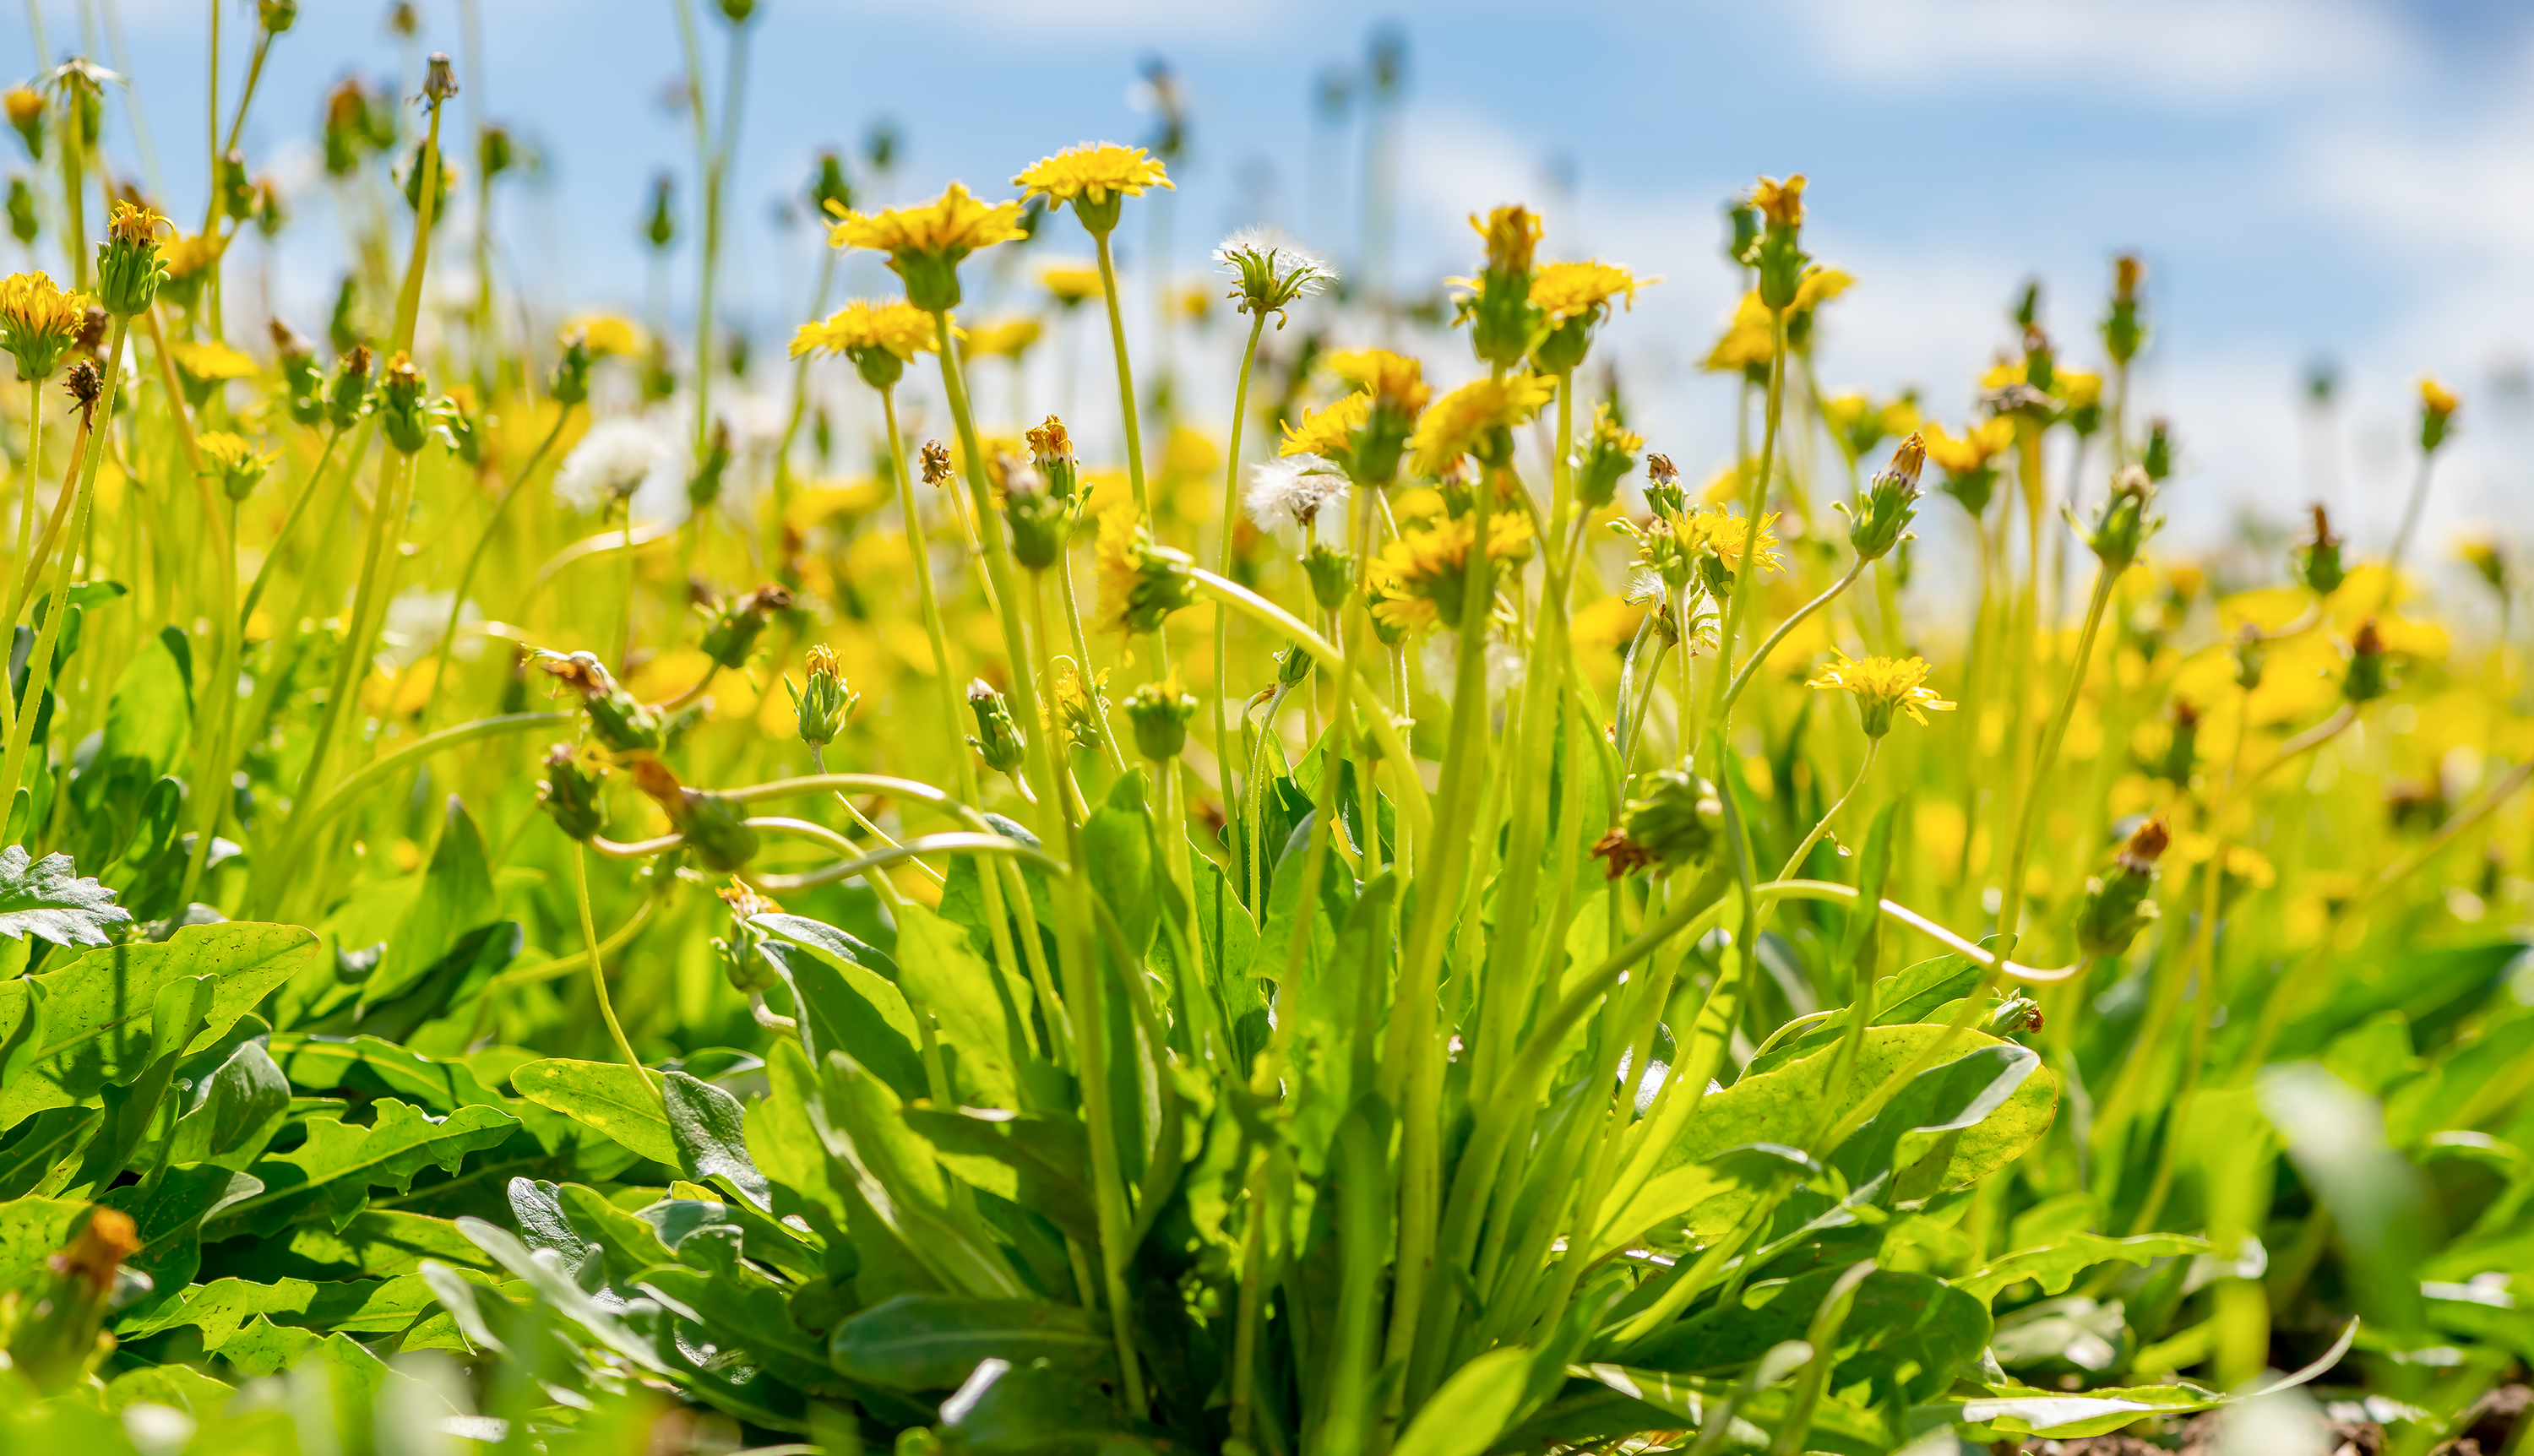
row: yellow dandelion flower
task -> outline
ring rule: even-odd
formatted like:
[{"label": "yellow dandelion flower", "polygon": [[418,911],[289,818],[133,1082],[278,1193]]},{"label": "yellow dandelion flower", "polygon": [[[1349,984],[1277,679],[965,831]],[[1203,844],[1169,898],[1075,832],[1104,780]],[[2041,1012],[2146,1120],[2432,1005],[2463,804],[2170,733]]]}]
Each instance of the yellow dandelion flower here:
[{"label": "yellow dandelion flower", "polygon": [[86,310],[92,301],[88,294],[64,293],[45,273],[13,274],[0,282],[0,346],[17,358],[21,379],[41,380],[49,377],[82,332]]},{"label": "yellow dandelion flower", "polygon": [[1103,292],[1102,278],[1096,264],[1088,261],[1067,260],[1047,264],[1039,273],[1040,283],[1063,307],[1068,309]]},{"label": "yellow dandelion flower", "polygon": [[1017,360],[1042,336],[1044,325],[1036,318],[1016,317],[970,327],[966,331],[962,357],[997,357]]},{"label": "yellow dandelion flower", "polygon": [[853,300],[824,320],[803,326],[796,334],[790,351],[794,358],[819,348],[836,354],[882,349],[905,362],[911,362],[917,353],[936,349],[938,340],[932,316],[908,303]]},{"label": "yellow dandelion flower", "polygon": [[1279,455],[1314,455],[1336,456],[1349,450],[1353,433],[1364,427],[1374,403],[1371,394],[1352,394],[1320,409],[1306,412],[1300,422],[1286,421]]},{"label": "yellow dandelion flower", "polygon": [[1727,372],[1770,364],[1774,346],[1774,328],[1771,314],[1754,289],[1742,297],[1724,331],[1701,366],[1708,371]]},{"label": "yellow dandelion flower", "polygon": [[2054,373],[2054,383],[2063,401],[2072,409],[2082,409],[2097,403],[2101,396],[2102,381],[2100,374],[2058,368]]},{"label": "yellow dandelion flower", "polygon": [[195,381],[222,381],[252,378],[258,374],[258,367],[250,357],[223,343],[213,341],[170,340],[167,345],[168,352],[178,369]]},{"label": "yellow dandelion flower", "polygon": [[[1421,528],[1410,530],[1386,544],[1372,569],[1372,577],[1381,595],[1374,603],[1375,617],[1392,627],[1414,631],[1442,622],[1457,624],[1464,620],[1470,552],[1477,539],[1475,516],[1446,517]],[[1489,516],[1486,555],[1491,564],[1527,559],[1533,533],[1527,514],[1500,511]]]},{"label": "yellow dandelion flower", "polygon": [[849,212],[830,229],[830,245],[842,248],[858,247],[888,253],[890,267],[907,284],[911,303],[928,312],[943,312],[959,303],[956,266],[973,252],[1022,236],[1019,201],[988,205],[954,181],[932,203],[872,213]]},{"label": "yellow dandelion flower", "polygon": [[639,327],[624,317],[608,313],[589,313],[574,316],[566,322],[558,335],[567,340],[576,332],[581,335],[584,345],[593,357],[612,355],[637,355],[644,351],[645,335]]},{"label": "yellow dandelion flower", "polygon": [[2459,407],[2459,397],[2434,377],[2423,377],[2418,386],[2424,411],[2442,417],[2451,416]]},{"label": "yellow dandelion flower", "polygon": [[1538,215],[1519,204],[1496,208],[1482,219],[1474,212],[1468,220],[1485,241],[1487,271],[1515,275],[1529,273],[1542,229]]},{"label": "yellow dandelion flower", "polygon": [[1873,655],[1859,661],[1840,654],[1807,686],[1821,691],[1844,691],[1854,695],[1864,732],[1877,740],[1889,732],[1896,712],[1903,712],[1922,726],[1926,724],[1925,710],[1950,710],[1956,706],[1925,685],[1930,667],[1921,657],[1895,658]]},{"label": "yellow dandelion flower", "polygon": [[1636,278],[1627,269],[1594,260],[1545,264],[1534,274],[1528,299],[1553,324],[1589,314],[1605,313],[1613,298],[1632,308],[1635,290],[1660,281],[1660,277]]},{"label": "yellow dandelion flower", "polygon": [[1793,174],[1781,181],[1764,175],[1759,178],[1751,194],[1751,205],[1758,209],[1773,226],[1799,226],[1803,219],[1802,196],[1807,180],[1803,174]]},{"label": "yellow dandelion flower", "polygon": [[1719,506],[1706,506],[1670,519],[1668,523],[1675,540],[1686,554],[1712,553],[1727,573],[1739,573],[1748,555],[1764,571],[1778,568],[1780,542],[1774,529],[1775,513],[1761,516],[1755,535],[1747,519]]},{"label": "yellow dandelion flower", "polygon": [[1937,422],[1927,421],[1922,430],[1926,455],[1952,476],[1961,476],[1986,467],[1992,458],[2014,443],[2014,425],[2011,419],[1997,418],[1966,427],[1961,437],[1952,436]]},{"label": "yellow dandelion flower", "polygon": [[1055,203],[1089,202],[1097,206],[1118,196],[1138,196],[1151,187],[1173,188],[1162,162],[1142,149],[1105,143],[1080,145],[1041,159],[1012,178],[1013,184],[1024,189],[1024,198],[1042,196]]},{"label": "yellow dandelion flower", "polygon": [[1852,275],[1839,269],[1823,267],[1809,270],[1799,282],[1791,311],[1798,313],[1811,312],[1820,304],[1838,296],[1853,285],[1855,280]]},{"label": "yellow dandelion flower", "polygon": [[1431,397],[1431,388],[1421,378],[1421,364],[1417,360],[1383,349],[1369,348],[1336,353],[1327,362],[1331,372],[1359,391],[1396,406],[1411,416],[1420,411]]},{"label": "yellow dandelion flower", "polygon": [[1477,380],[1435,400],[1421,415],[1409,443],[1413,472],[1438,477],[1465,455],[1497,454],[1505,432],[1531,418],[1554,394],[1555,381],[1541,376],[1523,374]]}]

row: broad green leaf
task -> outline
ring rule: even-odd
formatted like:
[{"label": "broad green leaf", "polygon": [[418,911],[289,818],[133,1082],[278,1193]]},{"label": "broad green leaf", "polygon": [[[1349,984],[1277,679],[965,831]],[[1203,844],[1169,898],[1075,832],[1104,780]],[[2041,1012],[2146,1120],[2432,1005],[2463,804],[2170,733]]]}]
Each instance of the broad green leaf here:
[{"label": "broad green leaf", "polygon": [[0,850],[0,935],[19,940],[31,935],[59,945],[102,946],[110,942],[103,927],[130,922],[132,913],[114,903],[115,892],[94,879],[76,876],[71,855],[55,853],[33,862],[25,847],[14,845]]},{"label": "broad green leaf", "polygon": [[183,1411],[205,1422],[218,1415],[235,1393],[235,1388],[189,1365],[171,1363],[125,1370],[107,1381],[105,1392],[106,1408],[118,1413],[133,1404],[145,1402]]},{"label": "broad green leaf", "polygon": [[933,1143],[944,1164],[971,1184],[1018,1202],[1085,1244],[1097,1244],[1099,1234],[1089,1183],[1088,1132],[1077,1120],[1054,1116],[1034,1117],[988,1109],[945,1110],[909,1107],[902,1113],[909,1126]]},{"label": "broad green leaf", "polygon": [[1137,769],[1119,776],[1104,803],[1092,813],[1081,828],[1084,860],[1097,892],[1118,922],[1130,950],[1140,953],[1149,946],[1157,926],[1159,901],[1153,881],[1151,834],[1147,825],[1143,773]]},{"label": "broad green leaf", "polygon": [[910,1294],[892,1298],[842,1322],[829,1337],[828,1356],[837,1369],[854,1379],[884,1388],[909,1392],[952,1388],[966,1381],[982,1361],[996,1357],[1017,1366],[1044,1360],[1057,1370],[1085,1380],[1114,1377],[1116,1348],[1105,1319],[1094,1311],[1041,1302],[979,1300],[950,1295]]},{"label": "broad green leaf", "polygon": [[267,1184],[265,1191],[228,1209],[210,1232],[215,1238],[247,1233],[268,1236],[305,1218],[339,1224],[361,1208],[371,1188],[385,1186],[401,1193],[424,1168],[434,1166],[454,1173],[466,1155],[500,1145],[520,1123],[509,1114],[490,1107],[464,1107],[437,1120],[393,1098],[374,1103],[375,1120],[369,1126],[348,1125],[335,1117],[314,1117],[305,1123],[306,1139],[300,1146],[259,1161],[251,1171]]},{"label": "broad green leaf", "polygon": [[[1860,1381],[1873,1381],[1879,1399],[1926,1400],[1948,1388],[1957,1369],[1973,1361],[1989,1339],[1990,1323],[1984,1303],[1928,1274],[1879,1270],[1865,1276],[1832,1348],[1838,1369],[1830,1388],[1840,1389]],[[1813,1331],[1813,1320],[1848,1270],[1823,1267],[1791,1279],[1762,1280],[1744,1288],[1737,1304],[1709,1310],[1639,1343],[1625,1353],[1625,1365],[1649,1369],[1710,1374],[1737,1370],[1783,1342],[1805,1340]]]},{"label": "broad green leaf", "polygon": [[1488,1351],[1463,1365],[1435,1391],[1412,1421],[1393,1449],[1393,1456],[1478,1456],[1492,1444],[1515,1414],[1525,1392],[1525,1378],[1532,1352],[1517,1345]]},{"label": "broad green leaf", "polygon": [[366,1208],[338,1228],[308,1222],[293,1227],[286,1242],[269,1243],[239,1257],[224,1253],[223,1269],[267,1281],[283,1278],[336,1279],[362,1275],[385,1278],[416,1273],[424,1259],[488,1268],[490,1261],[459,1233],[452,1220],[395,1209]]},{"label": "broad green leaf", "polygon": [[159,1106],[170,1090],[178,1062],[204,1021],[214,993],[214,978],[200,976],[173,980],[158,986],[149,1020],[151,1039],[149,1061],[127,1086],[106,1085],[100,1093],[107,1119],[96,1137],[90,1141],[69,1190],[84,1193],[109,1185],[126,1168],[153,1125]]},{"label": "broad green leaf", "polygon": [[551,1059],[527,1063],[513,1071],[512,1087],[528,1101],[551,1109],[597,1129],[642,1158],[674,1168],[680,1166],[679,1152],[657,1093],[647,1079],[623,1063]]},{"label": "broad green leaf", "polygon": [[39,1197],[23,1197],[0,1204],[0,1287],[5,1287],[64,1247],[73,1234],[84,1225],[91,1206],[88,1201]]},{"label": "broad green leaf", "polygon": [[740,1240],[728,1236],[737,1232],[725,1226],[714,1234],[681,1241],[681,1264],[653,1268],[636,1285],[675,1312],[702,1326],[716,1342],[744,1349],[766,1372],[809,1393],[845,1395],[850,1389],[827,1360],[819,1342],[794,1323],[784,1290],[740,1257]]},{"label": "broad green leaf", "polygon": [[121,1335],[137,1339],[186,1325],[200,1327],[205,1351],[216,1355],[254,1316],[261,1315],[276,1324],[309,1330],[376,1334],[396,1332],[413,1323],[438,1301],[427,1283],[415,1274],[389,1279],[329,1282],[287,1279],[265,1285],[229,1277],[185,1289],[176,1301],[148,1317],[120,1326]]},{"label": "broad green leaf", "polygon": [[335,1039],[286,1032],[271,1036],[269,1052],[292,1086],[311,1092],[348,1091],[370,1096],[392,1095],[435,1113],[444,1113],[465,1105],[500,1105],[504,1099],[466,1062],[427,1057],[380,1037],[364,1035]]},{"label": "broad green leaf", "polygon": [[2063,1294],[2077,1275],[2093,1266],[2116,1260],[2141,1266],[2160,1257],[2200,1254],[2209,1250],[2206,1241],[2191,1236],[2154,1234],[2116,1239],[2078,1231],[2051,1244],[2013,1252],[1994,1259],[1975,1272],[1953,1281],[1954,1285],[1986,1303],[2011,1286],[2026,1280],[2036,1281],[2049,1296]]},{"label": "broad green leaf", "polygon": [[721,1088],[679,1070],[665,1073],[663,1091],[669,1130],[683,1169],[698,1183],[719,1175],[761,1209],[770,1205],[768,1184],[752,1160],[745,1138],[745,1112],[737,1098]]},{"label": "broad green leaf", "polygon": [[1594,1243],[1594,1259],[1604,1258],[1643,1239],[1670,1248],[1685,1240],[1705,1244],[1723,1235],[1772,1182],[1785,1176],[1800,1176],[1818,1167],[1798,1149],[1780,1144],[1765,1143],[1723,1150],[1706,1162],[1682,1165],[1656,1175],[1607,1217]]},{"label": "broad green leaf", "polygon": [[472,819],[454,795],[447,801],[443,830],[410,911],[388,940],[388,949],[361,990],[361,1002],[370,1006],[381,1005],[414,987],[471,935],[500,918],[483,841]]},{"label": "broad green leaf", "polygon": [[824,924],[797,916],[769,914],[754,917],[751,923],[785,939],[765,945],[769,958],[789,976],[802,1015],[802,1047],[813,1064],[822,1062],[827,1052],[842,1050],[888,1083],[902,1098],[925,1097],[929,1086],[918,1049],[922,1035],[904,995],[891,978],[895,964],[858,940]]},{"label": "broad green leaf", "polygon": [[942,1449],[958,1456],[1022,1456],[1026,1453],[1133,1452],[1141,1447],[1129,1435],[1130,1426],[1102,1388],[1054,1367],[1012,1365],[998,1359],[980,1368],[975,1377],[944,1404],[939,1435]]},{"label": "broad green leaf", "polygon": [[125,1313],[134,1318],[168,1304],[197,1276],[201,1265],[201,1229],[206,1220],[264,1189],[256,1177],[209,1164],[193,1164],[168,1169],[159,1177],[110,1189],[99,1201],[131,1215],[140,1245],[126,1262],[151,1278],[154,1290]]},{"label": "broad green leaf", "polygon": [[[191,727],[191,688],[187,666],[179,661],[165,633],[145,640],[118,676],[108,703],[96,764],[115,765],[126,761],[139,765],[147,781],[171,772],[182,757]],[[185,641],[178,632],[176,644]]]},{"label": "broad green leaf", "polygon": [[646,1370],[666,1374],[670,1367],[661,1360],[654,1342],[643,1339],[601,1305],[560,1269],[556,1254],[549,1250],[531,1251],[513,1235],[480,1219],[462,1217],[456,1221],[461,1232],[504,1269],[525,1282],[556,1310],[576,1323],[607,1349]]},{"label": "broad green leaf", "polygon": [[965,933],[918,904],[899,909],[897,955],[901,984],[913,1005],[934,1015],[943,1042],[957,1049],[963,1091],[981,1105],[1008,1108],[1017,1106],[1014,1041],[1015,1018],[1027,1004],[1013,1005],[1012,990],[971,946]]},{"label": "broad green leaf", "polygon": [[28,1014],[30,985],[43,989],[41,1062],[34,1075],[19,1075],[0,1091],[0,1128],[47,1107],[71,1105],[111,1083],[127,1082],[147,1066],[151,1057],[150,1008],[160,988],[181,978],[211,976],[216,982],[203,1030],[185,1050],[197,1052],[216,1042],[238,1018],[319,954],[317,939],[304,929],[282,925],[227,923],[181,928],[165,942],[139,942],[93,950],[56,971],[0,983],[0,1044]]},{"label": "broad green leaf", "polygon": [[192,1108],[177,1121],[164,1155],[169,1163],[211,1162],[232,1170],[243,1170],[260,1156],[279,1126],[291,1101],[287,1081],[261,1045],[251,1041],[240,1045],[197,1092]]},{"label": "broad green leaf", "polygon": [[1024,1291],[966,1198],[957,1198],[932,1145],[905,1124],[900,1101],[887,1087],[841,1053],[831,1053],[821,1075],[819,1096],[812,1106],[813,1122],[829,1152],[850,1168],[857,1193],[880,1222],[942,1285],[973,1296],[1013,1299]]},{"label": "broad green leaf", "polygon": [[99,1108],[62,1107],[36,1114],[14,1128],[0,1142],[0,1200],[15,1199],[30,1193],[58,1191],[76,1168],[81,1150],[102,1122],[103,1114]]}]

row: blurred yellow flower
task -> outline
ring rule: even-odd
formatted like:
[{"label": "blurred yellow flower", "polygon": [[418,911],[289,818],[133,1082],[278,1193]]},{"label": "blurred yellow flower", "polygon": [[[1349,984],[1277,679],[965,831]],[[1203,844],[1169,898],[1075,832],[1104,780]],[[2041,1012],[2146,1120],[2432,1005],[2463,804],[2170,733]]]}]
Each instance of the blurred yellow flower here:
[{"label": "blurred yellow flower", "polygon": [[1043,335],[1044,326],[1038,319],[1022,316],[982,324],[968,325],[965,331],[963,354],[968,357],[999,357],[1017,360]]},{"label": "blurred yellow flower", "polygon": [[1284,438],[1279,450],[1280,455],[1340,455],[1350,448],[1352,433],[1361,428],[1369,417],[1374,398],[1369,394],[1351,394],[1320,409],[1307,411],[1299,422],[1288,420],[1284,426]]},{"label": "blurred yellow flower", "polygon": [[1039,272],[1039,281],[1064,308],[1069,308],[1103,292],[1101,275],[1095,262],[1065,260],[1048,263]]},{"label": "blurred yellow flower", "polygon": [[567,321],[559,332],[559,337],[568,341],[575,332],[581,335],[585,346],[592,356],[636,355],[643,351],[645,336],[640,327],[624,317],[608,313],[590,313],[574,316]]},{"label": "blurred yellow flower", "polygon": [[168,353],[180,371],[197,381],[221,381],[252,378],[260,371],[251,357],[223,343],[187,340],[170,340],[167,345]]},{"label": "blurred yellow flower", "polygon": [[1949,434],[1940,423],[1930,420],[1921,428],[1926,455],[1951,475],[1960,475],[1980,469],[2014,442],[2014,425],[2010,419],[1994,418],[1976,425],[1966,426],[1961,438]]},{"label": "blurred yellow flower", "polygon": [[1372,348],[1339,352],[1326,361],[1331,373],[1368,394],[1396,406],[1412,417],[1422,409],[1431,395],[1431,387],[1422,381],[1420,361],[1386,350]]},{"label": "blurred yellow flower", "polygon": [[[1477,539],[1475,516],[1443,518],[1421,528],[1410,530],[1386,544],[1371,571],[1381,594],[1372,607],[1376,617],[1392,628],[1418,632],[1445,621],[1457,625],[1463,620],[1470,552]],[[1518,512],[1497,512],[1490,515],[1486,555],[1491,564],[1527,558],[1532,536],[1529,516]]]},{"label": "blurred yellow flower", "polygon": [[1751,205],[1759,210],[1773,226],[1798,226],[1803,218],[1802,194],[1808,180],[1802,173],[1791,175],[1782,181],[1764,175],[1759,178],[1751,194]]},{"label": "blurred yellow flower", "polygon": [[1541,310],[1552,324],[1605,309],[1614,297],[1632,308],[1634,291],[1660,281],[1660,277],[1636,278],[1627,269],[1596,261],[1546,263],[1533,276],[1529,302]]},{"label": "blurred yellow flower", "polygon": [[1522,374],[1477,380],[1439,398],[1422,413],[1410,440],[1411,469],[1419,475],[1438,476],[1464,456],[1478,452],[1487,445],[1489,436],[1525,422],[1554,395],[1555,381],[1541,376]]},{"label": "blurred yellow flower", "polygon": [[820,348],[831,353],[877,348],[884,349],[904,361],[912,361],[916,353],[937,349],[937,335],[932,316],[904,301],[878,302],[858,299],[849,302],[825,320],[805,325],[796,333],[789,352],[794,358]]},{"label": "blurred yellow flower", "polygon": [[1769,364],[1773,354],[1774,328],[1770,312],[1761,301],[1756,290],[1744,293],[1725,329],[1701,366],[1708,371],[1724,372]]}]

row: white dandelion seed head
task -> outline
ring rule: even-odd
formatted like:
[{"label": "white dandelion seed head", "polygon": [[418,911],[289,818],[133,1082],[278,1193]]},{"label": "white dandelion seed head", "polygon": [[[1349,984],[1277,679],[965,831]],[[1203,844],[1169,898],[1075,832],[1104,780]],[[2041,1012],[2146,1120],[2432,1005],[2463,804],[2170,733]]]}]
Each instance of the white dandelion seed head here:
[{"label": "white dandelion seed head", "polygon": [[[683,498],[682,459],[677,434],[658,416],[621,415],[602,419],[593,424],[567,455],[554,476],[553,491],[558,502],[579,512],[597,512],[631,499],[656,479],[663,480]],[[654,485],[649,495],[658,496],[662,487]]]},{"label": "white dandelion seed head", "polygon": [[1245,278],[1254,268],[1268,270],[1278,280],[1291,279],[1297,272],[1308,275],[1295,288],[1294,297],[1312,296],[1337,281],[1337,272],[1330,262],[1273,226],[1241,228],[1226,238],[1213,253],[1218,263],[1234,276]]},{"label": "white dandelion seed head", "polygon": [[1640,564],[1629,569],[1622,582],[1621,596],[1627,603],[1639,605],[1661,602],[1665,593],[1665,584],[1659,575],[1650,567]]},{"label": "white dandelion seed head", "polygon": [[1342,509],[1350,495],[1350,483],[1341,466],[1321,456],[1307,454],[1268,459],[1253,466],[1244,503],[1254,522],[1264,531],[1290,530],[1304,533],[1316,528],[1325,530],[1342,524]]}]

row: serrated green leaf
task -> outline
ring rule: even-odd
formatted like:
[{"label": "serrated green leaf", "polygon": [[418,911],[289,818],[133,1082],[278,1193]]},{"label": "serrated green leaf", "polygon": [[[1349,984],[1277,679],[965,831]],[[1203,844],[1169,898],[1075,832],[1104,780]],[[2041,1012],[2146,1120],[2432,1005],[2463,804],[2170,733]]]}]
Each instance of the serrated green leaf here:
[{"label": "serrated green leaf", "polygon": [[549,1059],[520,1065],[512,1073],[512,1086],[522,1097],[596,1129],[642,1158],[673,1168],[681,1166],[679,1151],[654,1085],[624,1063]]},{"label": "serrated green leaf", "polygon": [[30,935],[60,945],[103,946],[110,942],[104,927],[131,922],[131,912],[114,902],[116,892],[92,878],[76,876],[71,855],[56,853],[34,862],[24,847],[13,845],[0,850],[0,935],[19,940]]},{"label": "serrated green leaf", "polygon": [[421,1170],[435,1165],[453,1174],[466,1155],[500,1145],[520,1123],[509,1114],[490,1107],[464,1107],[437,1120],[393,1098],[373,1103],[376,1119],[369,1126],[348,1125],[335,1117],[314,1117],[305,1124],[306,1140],[297,1148],[260,1160],[251,1171],[267,1184],[265,1191],[232,1207],[216,1220],[215,1238],[247,1233],[268,1236],[305,1218],[339,1225],[360,1209],[371,1188],[385,1186],[402,1193]]},{"label": "serrated green leaf", "polygon": [[330,1282],[285,1279],[266,1284],[228,1277],[185,1289],[175,1301],[148,1316],[119,1325],[119,1333],[132,1340],[188,1325],[200,1328],[205,1351],[217,1355],[256,1316],[296,1329],[366,1334],[392,1333],[406,1328],[437,1303],[437,1297],[417,1274],[388,1279]]},{"label": "serrated green leaf", "polygon": [[2078,1231],[2049,1245],[2012,1252],[1992,1261],[1970,1275],[1954,1280],[1954,1286],[1987,1302],[2007,1288],[2028,1279],[2039,1283],[2046,1295],[2064,1294],[2078,1273],[2110,1260],[2142,1265],[2161,1257],[2201,1254],[2210,1250],[2206,1240],[2183,1235],[2155,1234],[2117,1239]]}]

